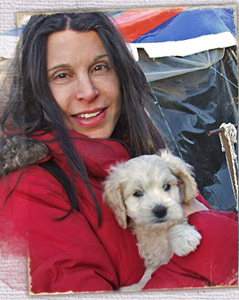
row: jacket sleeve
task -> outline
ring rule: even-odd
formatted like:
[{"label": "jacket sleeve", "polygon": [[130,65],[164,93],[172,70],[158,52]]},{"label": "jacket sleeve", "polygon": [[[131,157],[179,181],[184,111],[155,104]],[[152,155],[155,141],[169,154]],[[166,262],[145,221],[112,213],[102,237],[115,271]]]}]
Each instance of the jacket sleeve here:
[{"label": "jacket sleeve", "polygon": [[23,174],[11,195],[11,202],[15,209],[16,215],[19,211],[16,206],[22,206],[26,207],[27,212],[26,216],[27,220],[27,241],[29,264],[30,294],[47,293],[111,291],[118,288],[118,280],[110,259],[104,248],[91,228],[91,226],[80,212],[74,211],[69,215],[65,217],[70,208],[69,202],[65,191],[58,181],[44,170],[39,171],[39,167],[35,166],[30,168]]},{"label": "jacket sleeve", "polygon": [[201,243],[195,251],[184,257],[179,257],[175,255],[173,257],[167,265],[164,265],[154,272],[151,279],[144,288],[147,289],[170,288],[217,286],[229,286],[238,285],[238,226],[236,214],[218,211],[209,210],[194,213],[189,216],[189,223],[195,226],[197,230],[201,233],[202,237]]}]

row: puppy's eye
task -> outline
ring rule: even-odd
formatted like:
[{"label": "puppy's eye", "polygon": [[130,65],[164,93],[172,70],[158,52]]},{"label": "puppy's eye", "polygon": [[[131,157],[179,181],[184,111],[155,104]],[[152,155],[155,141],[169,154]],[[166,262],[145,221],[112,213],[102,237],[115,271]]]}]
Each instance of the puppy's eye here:
[{"label": "puppy's eye", "polygon": [[145,194],[144,193],[142,190],[137,190],[133,195],[133,196],[137,197],[141,197]]},{"label": "puppy's eye", "polygon": [[169,191],[171,187],[170,184],[164,184],[163,187],[164,191]]}]

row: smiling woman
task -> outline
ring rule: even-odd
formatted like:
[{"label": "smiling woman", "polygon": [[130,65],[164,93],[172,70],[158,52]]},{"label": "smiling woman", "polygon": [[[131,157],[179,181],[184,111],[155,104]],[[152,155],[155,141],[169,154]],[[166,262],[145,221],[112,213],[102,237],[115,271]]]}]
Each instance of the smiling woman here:
[{"label": "smiling woman", "polygon": [[[1,117],[1,124],[3,136],[0,145],[0,206],[0,229],[1,253],[6,256],[28,257],[30,294],[51,293],[112,291],[138,282],[144,273],[144,263],[138,252],[136,239],[129,228],[121,228],[109,207],[102,201],[103,183],[107,176],[109,167],[123,161],[145,154],[152,154],[166,146],[160,133],[150,118],[146,108],[148,104],[155,105],[144,74],[130,53],[121,36],[111,20],[102,12],[86,12],[84,13],[62,13],[32,16],[23,31],[9,74],[13,76],[7,83],[6,88],[10,86],[7,105]],[[157,269],[145,289],[175,287],[202,287],[237,283],[237,227],[236,216],[208,210],[202,205],[191,207],[189,219],[192,225],[198,227],[204,241],[193,254],[193,260],[190,256],[182,258],[173,257],[168,264]],[[198,199],[206,205],[205,201],[199,194]],[[217,253],[208,259],[207,254]]]}]

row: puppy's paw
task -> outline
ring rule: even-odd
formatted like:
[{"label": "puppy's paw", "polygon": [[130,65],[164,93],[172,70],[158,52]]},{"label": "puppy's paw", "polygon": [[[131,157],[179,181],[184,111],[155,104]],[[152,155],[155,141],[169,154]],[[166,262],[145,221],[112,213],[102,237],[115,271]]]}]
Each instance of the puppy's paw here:
[{"label": "puppy's paw", "polygon": [[121,287],[119,290],[119,292],[134,292],[141,291],[142,288],[140,284],[133,284],[133,285]]},{"label": "puppy's paw", "polygon": [[181,224],[175,226],[170,230],[169,239],[173,252],[179,256],[185,256],[189,254],[190,252],[195,251],[197,247],[200,243],[202,237],[201,235],[194,227],[187,224]]}]

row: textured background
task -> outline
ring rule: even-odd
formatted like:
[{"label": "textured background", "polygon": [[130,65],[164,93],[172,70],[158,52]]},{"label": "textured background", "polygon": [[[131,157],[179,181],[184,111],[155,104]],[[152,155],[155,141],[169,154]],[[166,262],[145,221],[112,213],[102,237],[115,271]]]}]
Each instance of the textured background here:
[{"label": "textured background", "polygon": [[[62,1],[58,0],[53,0],[49,1],[43,0],[0,0],[0,33],[13,28],[16,26],[16,12],[23,12],[55,11],[70,10],[83,10],[106,9],[112,9],[136,7],[150,7],[190,5],[215,5],[238,4],[239,0],[235,1],[223,0],[225,1],[219,0],[215,1],[211,0],[204,1],[196,0],[130,0],[81,0],[66,0]],[[44,300],[48,299],[63,300],[78,299],[101,300],[136,299],[153,300],[157,299],[164,300],[169,299],[174,300],[194,300],[215,299],[220,300],[239,299],[239,288],[216,288],[214,289],[208,289],[172,290],[152,292],[129,293],[123,294],[118,293],[100,294],[80,294],[68,295],[40,296],[35,299],[40,300]],[[22,292],[12,290],[6,285],[0,283],[0,299],[23,300],[33,298]],[[17,274],[17,265],[10,264],[12,269],[14,266]]]}]

